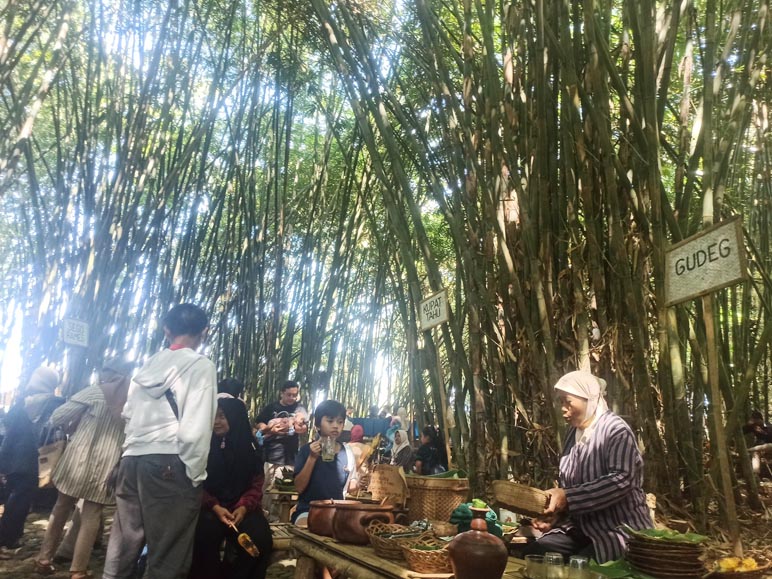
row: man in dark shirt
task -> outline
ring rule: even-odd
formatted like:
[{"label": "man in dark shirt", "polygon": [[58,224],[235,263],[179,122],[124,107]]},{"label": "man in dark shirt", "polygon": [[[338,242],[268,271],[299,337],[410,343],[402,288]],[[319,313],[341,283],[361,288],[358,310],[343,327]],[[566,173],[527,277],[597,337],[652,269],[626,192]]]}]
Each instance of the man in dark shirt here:
[{"label": "man in dark shirt", "polygon": [[275,518],[271,512],[273,500],[271,496],[265,491],[272,485],[280,470],[285,473],[293,471],[294,464],[298,449],[298,435],[308,432],[308,415],[306,410],[299,402],[299,386],[297,382],[289,381],[282,384],[279,401],[270,404],[264,408],[257,418],[257,436],[263,440],[265,463],[265,478],[263,490],[263,507],[269,514],[269,518]]}]

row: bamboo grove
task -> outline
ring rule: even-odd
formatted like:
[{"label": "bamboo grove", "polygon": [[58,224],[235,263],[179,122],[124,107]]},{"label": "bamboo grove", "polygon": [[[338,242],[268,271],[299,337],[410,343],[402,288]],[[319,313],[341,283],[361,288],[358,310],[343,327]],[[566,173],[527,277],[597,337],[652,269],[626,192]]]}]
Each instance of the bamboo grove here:
[{"label": "bamboo grove", "polygon": [[[67,368],[67,389],[77,390],[107,353],[128,350],[141,357],[159,348],[158,318],[169,304],[183,300],[203,304],[213,315],[210,350],[222,374],[246,379],[253,407],[272,397],[276,382],[292,375],[308,386],[311,398],[323,391],[363,410],[384,391],[419,417],[449,425],[455,458],[482,491],[493,478],[510,477],[543,485],[555,476],[560,430],[550,388],[563,371],[588,367],[608,381],[611,406],[634,426],[646,455],[646,487],[701,520],[717,496],[710,404],[723,405],[730,445],[751,506],[759,504],[740,427],[751,407],[770,412],[770,204],[772,200],[770,27],[768,0],[637,0],[535,0],[511,3],[470,0],[224,2],[220,0],[7,0],[0,14],[0,220],[0,343],[7,344],[19,319],[25,372],[46,359]],[[707,384],[705,323],[698,301],[667,309],[664,304],[664,251],[705,226],[738,214],[743,220],[751,279],[716,295],[722,400],[712,400]],[[450,291],[451,319],[436,330],[421,332],[416,319],[419,301],[444,287]],[[65,346],[59,332],[64,318],[86,321],[91,329],[88,348]],[[442,409],[441,388],[450,404]]]}]

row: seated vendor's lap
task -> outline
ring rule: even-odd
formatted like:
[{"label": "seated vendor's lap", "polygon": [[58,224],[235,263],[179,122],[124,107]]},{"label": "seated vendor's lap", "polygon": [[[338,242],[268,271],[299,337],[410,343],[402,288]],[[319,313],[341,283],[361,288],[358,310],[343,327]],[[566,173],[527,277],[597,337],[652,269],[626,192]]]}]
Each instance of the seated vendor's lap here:
[{"label": "seated vendor's lap", "polygon": [[514,554],[519,558],[523,558],[528,554],[543,555],[549,552],[556,552],[560,553],[567,559],[573,555],[583,555],[594,559],[595,555],[592,541],[578,529],[574,528],[566,532],[560,531],[556,531],[542,535],[539,539],[534,540],[522,545],[513,546]]}]

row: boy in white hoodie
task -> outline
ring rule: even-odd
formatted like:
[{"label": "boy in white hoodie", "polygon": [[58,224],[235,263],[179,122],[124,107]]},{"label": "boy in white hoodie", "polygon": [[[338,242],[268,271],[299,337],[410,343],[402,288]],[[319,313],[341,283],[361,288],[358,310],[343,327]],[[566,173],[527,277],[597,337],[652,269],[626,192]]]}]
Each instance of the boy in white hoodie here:
[{"label": "boy in white hoodie", "polygon": [[196,352],[208,334],[208,317],[204,311],[192,304],[181,304],[171,309],[163,321],[165,335],[171,345],[149,359],[133,378],[123,412],[126,437],[116,485],[116,511],[107,550],[103,579],[122,579],[132,577],[143,544],[149,546],[145,579],[181,579],[187,576],[192,556],[192,546],[201,500],[201,483],[205,478],[211,435],[216,409],[217,382],[215,365],[207,358]]}]

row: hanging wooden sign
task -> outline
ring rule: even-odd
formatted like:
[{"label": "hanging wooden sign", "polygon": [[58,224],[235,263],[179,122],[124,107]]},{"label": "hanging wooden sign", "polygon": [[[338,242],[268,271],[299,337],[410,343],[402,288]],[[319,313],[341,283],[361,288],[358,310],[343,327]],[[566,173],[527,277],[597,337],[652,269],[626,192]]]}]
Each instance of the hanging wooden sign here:
[{"label": "hanging wooden sign", "polygon": [[63,321],[62,330],[62,339],[65,344],[84,347],[87,347],[89,342],[89,325],[85,322],[79,320],[68,318]]},{"label": "hanging wooden sign", "polygon": [[420,303],[419,310],[420,322],[421,330],[425,331],[449,320],[449,316],[447,290],[443,289],[424,300]]},{"label": "hanging wooden sign", "polygon": [[742,223],[740,217],[735,217],[704,230],[693,236],[674,245],[667,250],[665,257],[665,288],[666,306],[671,306],[718,290],[742,281],[747,278],[745,250],[743,242]]}]

